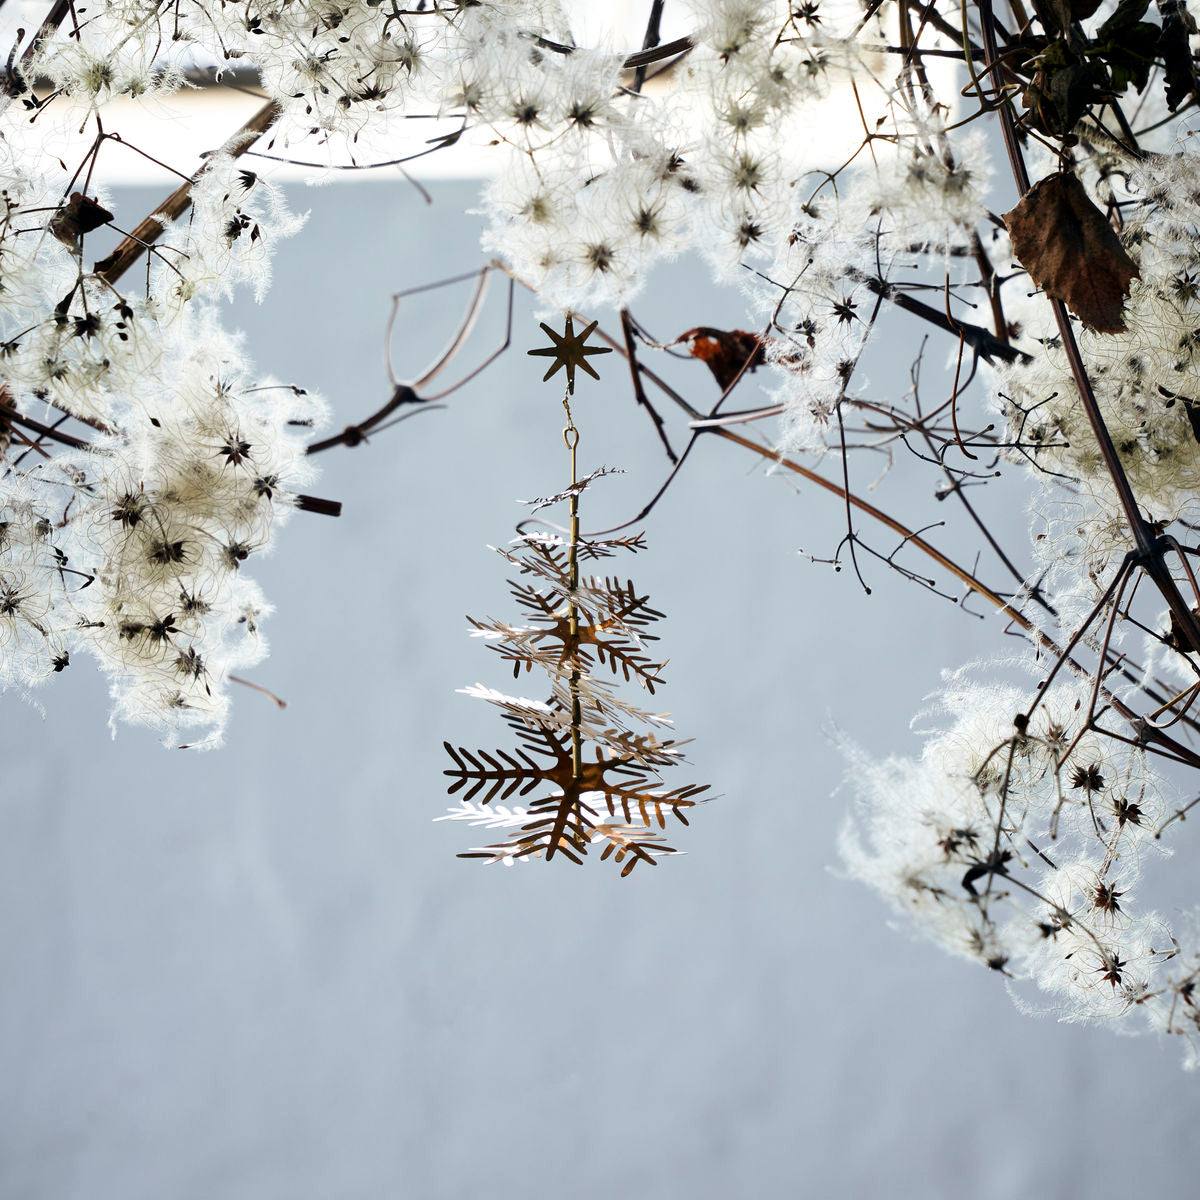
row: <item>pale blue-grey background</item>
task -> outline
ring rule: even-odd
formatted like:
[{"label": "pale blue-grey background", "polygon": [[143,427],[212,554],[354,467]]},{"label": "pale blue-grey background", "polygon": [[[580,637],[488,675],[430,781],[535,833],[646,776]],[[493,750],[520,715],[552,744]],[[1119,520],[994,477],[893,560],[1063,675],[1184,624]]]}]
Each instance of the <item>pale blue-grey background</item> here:
[{"label": "pale blue-grey background", "polygon": [[[503,664],[467,634],[464,614],[514,616],[495,554],[522,513],[513,500],[556,490],[565,479],[557,393],[522,352],[541,337],[522,301],[513,351],[443,412],[424,414],[355,450],[328,453],[317,492],[346,502],[340,521],[299,513],[256,574],[279,609],[268,625],[273,654],[253,677],[290,700],[286,712],[242,690],[224,749],[206,756],[166,751],[134,728],[109,740],[105,686],[85,661],[38,694],[46,719],[9,694],[0,726],[0,1199],[5,1200],[358,1200],[460,1197],[1050,1197],[1195,1194],[1197,1079],[1181,1073],[1175,1048],[1020,1016],[998,978],[890,930],[877,898],[831,873],[846,797],[832,797],[842,766],[826,732],[832,723],[879,752],[918,750],[907,724],[946,667],[995,650],[999,631],[871,566],[874,595],[795,552],[829,553],[837,540],[838,505],[809,489],[795,494],[733,447],[705,444],[647,525],[650,550],[621,564],[667,613],[661,646],[671,660],[660,701],[694,745],[677,781],[708,781],[719,795],[677,839],[689,854],[621,880],[609,864],[486,867],[453,858],[482,838],[464,825],[430,823],[444,809],[442,743],[505,746],[507,730],[489,707],[454,693],[467,683],[508,684]],[[434,185],[433,208],[402,184],[293,191],[294,207],[313,210],[307,230],[280,252],[267,304],[236,306],[260,366],[325,394],[340,425],[363,416],[387,395],[381,352],[389,293],[480,262],[472,183]],[[581,461],[628,469],[589,492],[584,526],[632,514],[660,480],[666,462],[611,356],[603,385],[580,386]],[[656,336],[746,319],[735,295],[712,288],[702,267],[682,262],[662,275],[638,309]],[[395,341],[399,370],[412,374],[446,337],[466,296],[463,289],[405,308]],[[901,324],[873,368],[881,389],[904,377],[921,330]],[[900,479],[888,502],[916,522],[945,514]],[[682,363],[673,375],[707,404],[716,391],[701,366]],[[1021,530],[1018,501],[992,506],[1000,527]],[[157,196],[118,196],[132,219]],[[1178,846],[1195,853],[1190,822]]]}]

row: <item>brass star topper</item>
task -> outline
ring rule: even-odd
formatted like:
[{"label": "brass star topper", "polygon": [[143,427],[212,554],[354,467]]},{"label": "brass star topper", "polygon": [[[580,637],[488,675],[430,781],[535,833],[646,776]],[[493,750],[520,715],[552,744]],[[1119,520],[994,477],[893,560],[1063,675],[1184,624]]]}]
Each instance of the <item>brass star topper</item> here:
[{"label": "brass star topper", "polygon": [[567,314],[564,331],[561,335],[543,322],[540,327],[551,338],[553,345],[527,351],[528,355],[550,357],[555,359],[542,379],[547,382],[561,367],[566,371],[568,393],[573,394],[576,368],[581,368],[595,379],[599,380],[599,375],[587,360],[587,356],[611,352],[611,347],[585,346],[586,340],[597,327],[598,321],[594,320],[577,335],[574,330],[572,316]]}]

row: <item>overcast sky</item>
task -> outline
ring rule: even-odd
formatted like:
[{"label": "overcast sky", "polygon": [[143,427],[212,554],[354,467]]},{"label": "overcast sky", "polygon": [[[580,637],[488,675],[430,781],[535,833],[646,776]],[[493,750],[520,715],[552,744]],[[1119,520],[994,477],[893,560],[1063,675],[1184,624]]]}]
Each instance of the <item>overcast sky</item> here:
[{"label": "overcast sky", "polygon": [[[837,877],[835,839],[846,812],[834,726],[880,753],[919,750],[908,724],[943,669],[995,650],[999,630],[875,570],[873,595],[796,553],[829,554],[839,537],[837,505],[763,474],[731,447],[705,444],[646,526],[649,550],[621,565],[668,615],[661,629],[669,683],[656,697],[694,744],[678,781],[710,782],[717,797],[677,839],[688,854],[621,880],[608,863],[487,867],[453,857],[476,840],[465,826],[432,823],[446,805],[442,741],[491,748],[508,744],[499,717],[455,688],[512,682],[497,657],[467,635],[465,615],[514,616],[496,554],[523,513],[515,498],[550,493],[565,481],[559,396],[523,353],[541,337],[522,303],[510,353],[442,412],[424,413],[358,449],[327,455],[317,492],[346,502],[341,520],[299,513],[257,573],[277,609],[267,627],[274,653],[253,677],[288,700],[286,712],[249,690],[238,695],[226,747],[206,756],[167,751],[138,729],[109,738],[104,684],[84,661],[37,695],[46,713],[6,695],[0,804],[0,1196],[7,1200],[313,1200],[408,1197],[1051,1196],[1190,1195],[1196,1170],[1196,1078],[1182,1075],[1174,1048],[1020,1015],[997,977],[890,930],[877,898]],[[235,308],[261,366],[327,396],[339,425],[362,417],[388,394],[381,354],[389,293],[478,263],[475,185],[440,183],[429,207],[406,185],[295,191],[294,207],[313,210],[307,229],[281,252],[267,303]],[[586,496],[585,527],[632,515],[663,478],[667,462],[610,356],[602,384],[580,385],[581,464],[625,467]],[[678,264],[636,309],[661,338],[698,324],[745,323],[736,298],[706,285],[702,268]],[[397,370],[412,375],[454,326],[464,290],[405,307],[398,323]],[[899,479],[889,502],[914,519],[937,504]],[[915,330],[898,326],[876,371],[911,357]],[[700,365],[680,363],[673,376],[703,400],[716,392]],[[130,225],[158,193],[117,197]],[[496,337],[504,306],[498,289],[478,345]],[[994,519],[1020,528],[1020,507],[1001,501]],[[1196,852],[1190,821],[1177,845]]]}]

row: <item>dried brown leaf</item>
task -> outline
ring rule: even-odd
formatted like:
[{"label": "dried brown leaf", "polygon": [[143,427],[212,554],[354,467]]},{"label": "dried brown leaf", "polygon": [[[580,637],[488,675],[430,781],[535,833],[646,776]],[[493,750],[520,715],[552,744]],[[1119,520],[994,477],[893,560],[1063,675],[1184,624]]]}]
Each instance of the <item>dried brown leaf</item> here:
[{"label": "dried brown leaf", "polygon": [[1164,61],[1164,82],[1167,104],[1171,112],[1175,112],[1183,100],[1196,92],[1197,78],[1191,50],[1190,37],[1198,31],[1195,20],[1181,3],[1162,7],[1163,20],[1162,31],[1158,41],[1157,49]]},{"label": "dried brown leaf", "polygon": [[1136,265],[1126,252],[1112,227],[1073,174],[1057,173],[1038,182],[1004,218],[1011,236],[1014,254],[1036,284],[1050,296],[1062,301],[1087,327],[1102,333],[1122,333],[1126,327],[1122,311],[1131,280],[1140,276]]},{"label": "dried brown leaf", "polygon": [[69,247],[77,246],[82,236],[100,227],[113,219],[113,214],[99,204],[96,200],[76,191],[70,195],[69,202],[50,219],[49,228],[54,237]]}]

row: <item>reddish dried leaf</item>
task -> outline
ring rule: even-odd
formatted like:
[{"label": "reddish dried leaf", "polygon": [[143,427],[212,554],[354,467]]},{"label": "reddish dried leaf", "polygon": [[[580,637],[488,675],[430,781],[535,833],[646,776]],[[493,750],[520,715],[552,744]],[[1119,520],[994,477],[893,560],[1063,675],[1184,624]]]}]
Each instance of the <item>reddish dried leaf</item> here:
[{"label": "reddish dried leaf", "polygon": [[1004,218],[1011,236],[1014,254],[1039,288],[1065,304],[1089,328],[1102,333],[1117,333],[1126,330],[1122,309],[1132,279],[1140,276],[1136,265],[1123,248],[1116,233],[1075,176],[1059,172],[1038,182]]},{"label": "reddish dried leaf", "polygon": [[699,327],[688,331],[678,338],[677,343],[689,342],[691,355],[705,362],[723,391],[727,390],[743,372],[753,370],[765,362],[763,342],[755,333],[742,330],[723,330],[707,327]]}]

